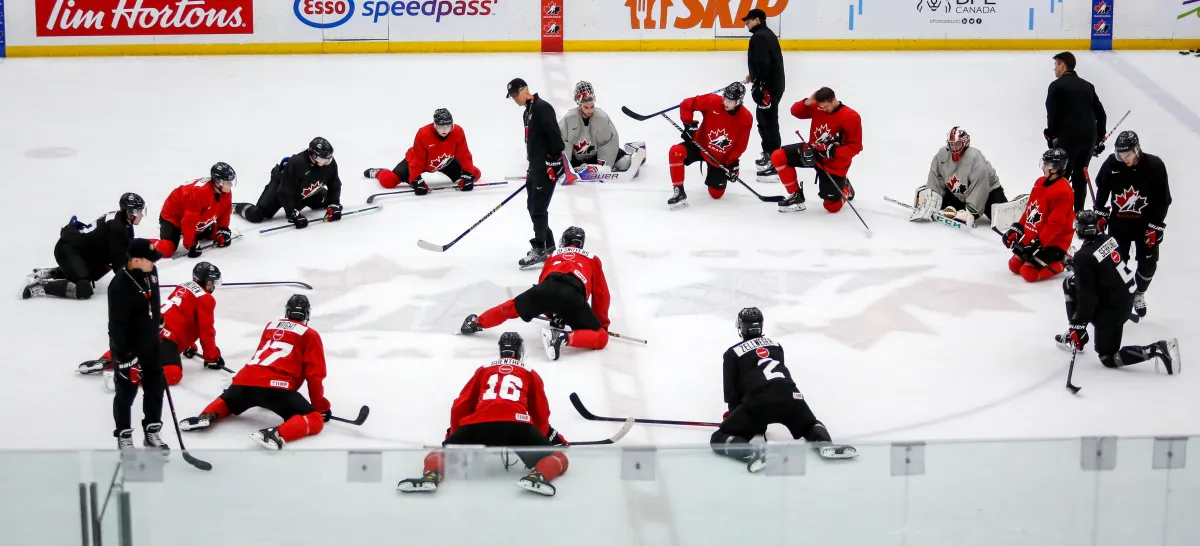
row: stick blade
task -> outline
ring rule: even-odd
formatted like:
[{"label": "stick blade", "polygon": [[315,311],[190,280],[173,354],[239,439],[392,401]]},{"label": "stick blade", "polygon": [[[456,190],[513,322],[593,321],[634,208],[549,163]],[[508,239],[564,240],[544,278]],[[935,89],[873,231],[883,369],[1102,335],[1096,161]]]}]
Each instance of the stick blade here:
[{"label": "stick blade", "polygon": [[643,121],[647,120],[650,116],[644,116],[636,113],[631,110],[623,105],[621,109],[623,113],[632,118],[639,121]]},{"label": "stick blade", "polygon": [[588,420],[595,420],[596,416],[589,411],[587,409],[582,403],[578,394],[573,392],[569,397],[572,404],[581,416]]},{"label": "stick blade", "polygon": [[445,251],[446,247],[441,245],[437,245],[429,242],[422,239],[418,241],[418,246],[423,249],[434,252],[438,252],[440,253]]},{"label": "stick blade", "polygon": [[781,202],[786,198],[783,196],[763,196],[761,199],[762,201],[776,203]]},{"label": "stick blade", "polygon": [[183,459],[191,465],[196,468],[203,471],[211,471],[212,467],[211,463],[195,458],[186,451],[182,451]]},{"label": "stick blade", "polygon": [[365,405],[361,408],[357,418],[356,418],[354,422],[355,425],[362,425],[367,419],[370,411],[368,406]]},{"label": "stick blade", "polygon": [[374,200],[375,200],[377,195],[371,195],[367,197],[366,202],[368,204],[373,204]]}]

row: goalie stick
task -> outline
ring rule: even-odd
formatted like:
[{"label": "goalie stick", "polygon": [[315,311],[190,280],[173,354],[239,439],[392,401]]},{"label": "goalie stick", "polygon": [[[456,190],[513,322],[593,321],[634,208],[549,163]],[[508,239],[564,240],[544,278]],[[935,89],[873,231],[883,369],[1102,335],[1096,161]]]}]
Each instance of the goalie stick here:
[{"label": "goalie stick", "polygon": [[577,393],[571,393],[570,400],[575,408],[584,419],[596,421],[625,422],[623,421],[631,420],[637,423],[646,424],[676,425],[685,426],[719,427],[721,423],[690,421],[626,418],[599,416],[592,413],[584,406]]},{"label": "goalie stick", "polygon": [[634,423],[634,419],[630,418],[625,420],[621,428],[612,436],[603,440],[577,442],[573,442],[568,445],[572,446],[593,445],[606,445],[613,444],[625,436],[631,429]]},{"label": "goalie stick", "polygon": [[[377,198],[402,194],[415,193],[415,189],[409,189],[378,193],[369,195],[365,202],[368,204],[372,204]],[[474,184],[474,188],[484,187],[489,186],[504,185],[508,184],[508,181],[502,181],[500,182],[491,182]],[[450,185],[452,186],[442,186],[433,188],[429,191],[436,191],[448,189],[456,189],[456,186]]]},{"label": "goalie stick", "polygon": [[182,438],[169,385],[164,384],[166,395],[169,403],[172,419],[179,443],[180,449],[184,460],[196,468],[205,471],[211,471],[212,467],[211,463],[195,458],[187,451]]},{"label": "goalie stick", "polygon": [[[230,242],[239,239],[243,236],[240,231],[235,229],[231,229],[232,237],[231,235]],[[198,250],[203,251],[217,247],[216,246],[215,242],[198,247]],[[188,257],[187,253],[185,251],[184,253],[171,256],[170,260],[176,260]]]},{"label": "goalie stick", "polygon": [[[638,121],[644,121],[652,118],[680,108],[681,104],[677,104],[675,105],[655,113],[644,115],[638,114],[627,107],[622,106],[622,112],[628,116]],[[725,87],[722,87],[707,94],[715,94],[723,91]]]},{"label": "goalie stick", "polygon": [[[733,173],[730,169],[719,162],[702,146],[696,142],[693,136],[692,142],[696,147],[707,159],[711,166],[719,166],[726,174],[728,178],[737,182],[747,189],[761,201],[777,203],[784,200],[785,196],[764,196],[759,193]],[[684,129],[672,119],[664,114],[660,115],[678,130],[683,133]]]},{"label": "goalie stick", "polygon": [[342,422],[360,426],[365,423],[369,415],[369,407],[365,405],[361,407],[357,417],[353,420],[331,415],[330,420]]},{"label": "goalie stick", "polygon": [[[965,231],[968,227],[965,223],[956,221],[947,217],[939,212],[934,212],[932,216],[937,223],[962,231]],[[884,196],[885,201],[904,207],[910,211],[914,210],[914,207],[891,197]]]},{"label": "goalie stick", "polygon": [[[222,283],[221,287],[234,287],[273,286],[293,286],[309,290],[313,289],[312,285],[304,282],[296,281],[258,281],[254,282],[240,282]],[[174,288],[180,285],[170,284],[163,284],[159,288]]]},{"label": "goalie stick", "polygon": [[523,184],[515,191],[465,231],[449,243],[444,245],[437,245],[422,239],[417,242],[420,248],[434,252],[444,252],[453,246],[486,220],[521,192],[527,187],[527,183]]},{"label": "goalie stick", "polygon": [[[382,206],[377,205],[373,206],[342,212],[343,217],[365,212],[367,212],[380,209]],[[258,233],[263,234],[290,228],[295,229],[293,225],[289,223],[271,228],[261,229]],[[322,216],[308,221],[311,224],[326,222],[325,217]]]}]

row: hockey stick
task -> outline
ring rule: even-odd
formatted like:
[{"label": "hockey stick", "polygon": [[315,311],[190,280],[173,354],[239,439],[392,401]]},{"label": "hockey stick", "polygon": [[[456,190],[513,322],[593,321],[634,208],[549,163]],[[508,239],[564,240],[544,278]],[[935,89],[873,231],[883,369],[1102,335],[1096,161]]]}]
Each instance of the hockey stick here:
[{"label": "hockey stick", "polygon": [[570,444],[571,446],[592,445],[607,445],[615,443],[625,436],[631,429],[635,422],[635,419],[630,418],[625,420],[623,425],[612,437],[602,440],[592,441],[574,442]]},{"label": "hockey stick", "polygon": [[[222,283],[221,287],[240,287],[267,286],[293,286],[310,290],[314,287],[308,283],[297,281],[257,281],[255,282],[240,282]],[[174,288],[180,285],[168,284],[166,285],[160,285],[160,288]]]},{"label": "hockey stick", "polygon": [[701,422],[691,421],[665,420],[633,418],[625,418],[598,416],[587,410],[576,393],[571,393],[570,398],[573,405],[583,418],[587,420],[601,421],[620,422],[630,419],[637,423],[646,424],[674,425],[689,426],[719,427],[720,423]]},{"label": "hockey stick", "polygon": [[330,420],[342,422],[360,426],[365,422],[369,415],[369,407],[364,405],[361,408],[356,419],[352,420],[331,415]]},{"label": "hockey stick", "polygon": [[[968,227],[965,223],[956,221],[947,217],[939,212],[934,212],[932,216],[936,221],[937,223],[960,230],[964,230]],[[890,197],[884,196],[885,201],[904,207],[910,210],[914,210],[914,207],[912,206]]]},{"label": "hockey stick", "polygon": [[210,463],[201,460],[194,457],[189,454],[184,445],[179,427],[175,408],[169,386],[164,383],[165,392],[169,403],[172,419],[179,443],[183,459],[190,464],[198,469],[205,471],[211,471],[212,467]]},{"label": "hockey stick", "polygon": [[1066,383],[1066,389],[1070,391],[1073,394],[1077,394],[1082,388],[1072,384],[1073,371],[1076,359],[1077,351],[1076,349],[1072,349],[1072,353],[1069,366],[1068,375]]},{"label": "hockey stick", "polygon": [[[235,229],[231,229],[232,237],[231,235],[230,242],[241,238],[242,236],[241,232]],[[198,247],[198,250],[203,251],[216,247],[216,243],[214,242]],[[187,252],[171,256],[170,260],[176,260],[187,257]]]},{"label": "hockey stick", "polygon": [[[693,138],[691,141],[701,153],[705,156],[712,166],[719,166],[726,173],[727,177],[741,184],[761,201],[777,203],[784,200],[785,196],[764,196],[759,193],[733,173],[730,169],[719,162],[702,146]],[[672,119],[664,114],[660,115],[682,133],[684,132],[683,128]]]},{"label": "hockey stick", "polygon": [[[609,336],[612,337],[636,343],[644,344],[644,345],[649,343],[645,340],[641,339],[624,335],[610,331],[606,331]],[[540,315],[534,318],[543,321],[549,322],[549,318]]]},{"label": "hockey stick", "polygon": [[[1085,167],[1084,172],[1085,178],[1087,182],[1088,192],[1094,208],[1097,206],[1097,203],[1092,181],[1090,175]],[[1111,131],[1100,140],[1098,144],[1104,144],[1117,130],[1123,122],[1130,114],[1132,110],[1128,110],[1113,127]]]},{"label": "hockey stick", "polygon": [[[650,114],[644,115],[634,112],[627,107],[622,106],[622,112],[628,116],[638,121],[644,121],[652,118],[680,108],[681,104],[677,104],[675,105],[660,111]],[[709,93],[710,94],[714,94],[723,91],[724,88],[720,88]]]},{"label": "hockey stick", "polygon": [[[377,198],[382,197],[401,194],[414,193],[415,189],[406,189],[402,190],[379,193],[370,195],[366,200],[367,205],[373,203]],[[474,184],[474,188],[477,188],[486,186],[505,185],[509,183],[506,180],[501,182],[496,182],[480,183]],[[449,189],[457,189],[457,187],[452,185],[433,188],[429,191],[435,191]]]},{"label": "hockey stick", "polygon": [[[1048,268],[1048,265],[1043,261],[1037,257],[1033,257],[1033,261],[1038,265],[1043,268]],[[994,224],[991,228],[992,231],[1001,236],[1003,242],[1005,234],[999,230]]]},{"label": "hockey stick", "polygon": [[[382,207],[377,205],[376,206],[366,207],[349,211],[342,212],[343,217],[379,209]],[[270,228],[259,230],[259,234],[263,234],[290,228],[295,229],[293,224],[289,223],[286,224]],[[307,223],[312,224],[326,222],[325,216],[321,216],[321,217],[311,220]]]},{"label": "hockey stick", "polygon": [[[851,209],[858,218],[864,227],[868,232],[868,238],[872,235],[871,231],[868,225],[866,224],[861,215],[854,206],[851,200],[845,196],[845,187],[838,187],[839,193],[842,194],[842,198],[847,205],[849,205]],[[802,145],[808,145],[799,131],[795,131]],[[830,181],[834,183],[836,188],[837,184],[832,178],[832,175],[830,175]],[[849,179],[847,178],[847,184],[849,184]]]},{"label": "hockey stick", "polygon": [[417,242],[420,248],[434,252],[444,252],[450,248],[481,224],[526,188],[527,182],[519,188],[465,231],[449,243],[444,245],[437,245],[429,242],[422,239]]}]

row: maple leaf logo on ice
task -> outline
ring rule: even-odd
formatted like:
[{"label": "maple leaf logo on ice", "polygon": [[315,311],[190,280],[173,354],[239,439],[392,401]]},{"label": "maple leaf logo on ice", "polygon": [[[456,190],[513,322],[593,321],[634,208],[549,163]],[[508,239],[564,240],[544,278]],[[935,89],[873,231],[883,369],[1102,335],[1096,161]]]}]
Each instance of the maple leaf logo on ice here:
[{"label": "maple leaf logo on ice", "polygon": [[967,191],[967,185],[961,182],[957,176],[952,176],[946,183],[948,189],[952,194],[961,195],[965,194]]},{"label": "maple leaf logo on ice", "polygon": [[1114,195],[1114,202],[1117,208],[1117,213],[1130,213],[1141,214],[1142,209],[1147,205],[1146,200],[1140,196],[1139,191],[1130,186],[1119,194]]},{"label": "maple leaf logo on ice", "polygon": [[429,162],[429,167],[436,171],[440,171],[447,167],[455,158],[452,154],[443,154]]},{"label": "maple leaf logo on ice", "polygon": [[1031,227],[1036,229],[1036,228],[1043,218],[1042,214],[1039,207],[1036,203],[1032,203],[1027,210],[1026,223]]},{"label": "maple leaf logo on ice", "polygon": [[576,156],[588,156],[596,153],[595,146],[586,139],[584,139],[573,145],[573,151]]},{"label": "maple leaf logo on ice", "polygon": [[714,148],[718,149],[720,152],[724,152],[728,147],[732,145],[732,141],[728,136],[726,130],[720,129],[721,130],[709,131],[709,145]]}]

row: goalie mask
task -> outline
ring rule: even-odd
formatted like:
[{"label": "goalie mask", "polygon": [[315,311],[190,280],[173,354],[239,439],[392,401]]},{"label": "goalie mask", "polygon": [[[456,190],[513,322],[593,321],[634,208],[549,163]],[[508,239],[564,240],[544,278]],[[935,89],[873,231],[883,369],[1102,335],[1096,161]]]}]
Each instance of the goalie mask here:
[{"label": "goalie mask", "polygon": [[960,127],[956,126],[949,131],[947,138],[947,148],[952,154],[953,161],[957,162],[970,144],[970,137],[968,133]]}]

